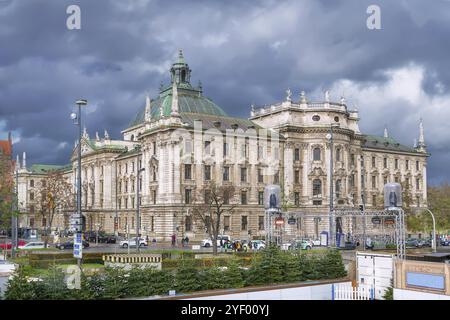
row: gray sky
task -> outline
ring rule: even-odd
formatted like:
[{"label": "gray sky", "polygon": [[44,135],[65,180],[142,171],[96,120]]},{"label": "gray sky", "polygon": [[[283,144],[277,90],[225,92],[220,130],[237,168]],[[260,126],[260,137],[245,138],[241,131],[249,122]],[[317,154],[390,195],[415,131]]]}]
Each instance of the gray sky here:
[{"label": "gray sky", "polygon": [[[169,82],[168,70],[181,47],[192,70],[192,83],[202,81],[204,93],[231,115],[248,118],[251,104],[266,104],[283,100],[287,87],[293,91],[293,99],[298,100],[300,91],[305,90],[310,100],[322,100],[324,90],[330,89],[331,99],[338,100],[343,93],[350,107],[354,105],[360,110],[360,128],[365,133],[382,135],[384,126],[388,127],[390,134],[400,142],[409,145],[418,137],[418,120],[423,117],[426,143],[432,155],[429,160],[429,183],[434,184],[450,181],[450,132],[448,123],[450,119],[450,0],[366,1],[362,0],[224,1],[89,0],[83,1],[45,0],[0,0],[0,138],[5,138],[9,130],[13,131],[16,152],[27,151],[28,163],[64,164],[68,162],[77,132],[69,117],[77,98],[86,98],[90,102],[84,117],[90,135],[107,130],[116,140],[144,103],[147,92],[156,97],[160,81]],[[66,25],[66,7],[74,3],[81,7],[81,30],[67,30]],[[366,27],[367,7],[375,3],[381,7],[381,30],[370,30]]]}]

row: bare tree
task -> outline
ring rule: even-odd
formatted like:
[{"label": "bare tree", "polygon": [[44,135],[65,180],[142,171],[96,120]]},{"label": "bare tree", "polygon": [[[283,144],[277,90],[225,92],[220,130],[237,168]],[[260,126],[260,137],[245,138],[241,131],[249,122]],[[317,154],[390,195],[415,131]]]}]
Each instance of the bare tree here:
[{"label": "bare tree", "polygon": [[63,172],[59,170],[48,171],[46,176],[41,180],[38,189],[38,193],[39,197],[37,205],[37,209],[42,218],[43,223],[44,221],[44,241],[46,246],[48,243],[49,233],[52,227],[55,216],[58,213],[62,213],[67,210],[75,208],[75,199],[72,186],[63,175]]},{"label": "bare tree", "polygon": [[210,183],[197,191],[193,199],[193,205],[192,207],[193,217],[197,220],[201,221],[212,241],[213,250],[213,254],[217,256],[217,240],[222,221],[221,221],[224,214],[228,213],[232,214],[237,204],[235,200],[236,190],[234,186],[227,184],[218,186],[213,180]]}]

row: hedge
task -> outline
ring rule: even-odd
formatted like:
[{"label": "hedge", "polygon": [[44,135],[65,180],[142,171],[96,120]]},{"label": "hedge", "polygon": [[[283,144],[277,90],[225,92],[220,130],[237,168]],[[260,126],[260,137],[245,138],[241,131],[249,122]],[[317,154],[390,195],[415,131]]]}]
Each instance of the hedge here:
[{"label": "hedge", "polygon": [[[77,259],[73,257],[73,252],[55,253],[47,252],[45,253],[30,253],[28,257],[29,259],[29,265],[35,268],[47,268],[54,264],[77,264]],[[85,252],[87,253],[83,253],[83,263],[103,263],[102,256],[104,255],[101,253]]]},{"label": "hedge", "polygon": [[[297,282],[307,280],[329,279],[345,277],[346,273],[340,253],[336,250],[325,250],[320,254],[312,254],[299,251],[289,252],[283,252],[278,248],[269,246],[258,254],[253,254],[251,258],[235,256],[230,258],[219,258],[209,259],[207,263],[200,259],[178,258],[171,269],[156,270],[151,268],[144,269],[134,268],[129,271],[119,268],[105,268],[104,272],[88,276],[83,274],[81,280],[81,289],[68,290],[65,284],[63,271],[55,267],[50,268],[48,274],[42,277],[42,281],[32,282],[27,281],[27,274],[22,266],[9,282],[5,294],[5,299],[115,299],[119,298],[148,296],[168,294],[169,290],[174,290],[178,293],[187,293],[202,290],[236,288],[247,286]],[[248,263],[249,258],[248,268],[243,268],[244,263]]]}]

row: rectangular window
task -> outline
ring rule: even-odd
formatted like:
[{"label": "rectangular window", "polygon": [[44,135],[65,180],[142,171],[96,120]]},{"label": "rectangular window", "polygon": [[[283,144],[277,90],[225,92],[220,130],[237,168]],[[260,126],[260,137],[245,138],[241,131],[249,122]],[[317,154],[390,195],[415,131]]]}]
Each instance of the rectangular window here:
[{"label": "rectangular window", "polygon": [[209,165],[205,165],[204,178],[207,181],[211,180],[211,166]]},{"label": "rectangular window", "polygon": [[153,142],[153,155],[156,155],[156,142]]},{"label": "rectangular window", "polygon": [[208,154],[206,155],[210,154],[210,146],[211,142],[209,141],[205,141],[204,144],[204,148],[205,154]]},{"label": "rectangular window", "polygon": [[398,169],[399,167],[399,160],[397,159],[395,159],[395,169]]},{"label": "rectangular window", "polygon": [[419,171],[420,166],[419,165],[419,161],[416,161],[416,171]]},{"label": "rectangular window", "polygon": [[376,167],[376,158],[374,157],[372,157],[372,167]]},{"label": "rectangular window", "polygon": [[247,182],[247,168],[241,168],[241,182]]},{"label": "rectangular window", "polygon": [[241,203],[242,205],[246,205],[247,203],[247,193],[246,191],[242,191],[241,194]]},{"label": "rectangular window", "polygon": [[246,231],[248,226],[247,216],[242,216],[241,219],[241,229],[242,231]]},{"label": "rectangular window", "polygon": [[185,231],[189,232],[192,231],[192,217],[190,216],[186,216],[185,219]]},{"label": "rectangular window", "polygon": [[278,184],[279,182],[279,172],[276,172],[274,175],[274,184]]},{"label": "rectangular window", "polygon": [[229,181],[229,169],[231,169],[227,166],[226,166],[224,167],[223,168],[223,181]]},{"label": "rectangular window", "polygon": [[387,168],[387,158],[383,158],[383,167],[386,168]]},{"label": "rectangular window", "polygon": [[354,166],[355,164],[355,155],[353,154],[351,154],[351,165]]},{"label": "rectangular window", "polygon": [[229,231],[230,229],[230,216],[224,216],[224,231]]},{"label": "rectangular window", "polygon": [[135,163],[134,162],[130,163],[132,164],[132,167],[131,172],[134,172],[135,167]]},{"label": "rectangular window", "polygon": [[258,183],[264,183],[264,181],[263,170],[260,168],[258,168]]},{"label": "rectangular window", "polygon": [[354,187],[355,185],[355,176],[353,173],[350,177],[350,187]]},{"label": "rectangular window", "polygon": [[300,150],[299,148],[295,148],[294,151],[294,161],[300,161]]},{"label": "rectangular window", "polygon": [[299,206],[300,204],[300,196],[299,192],[295,192],[294,195],[294,200],[295,206]]},{"label": "rectangular window", "polygon": [[32,202],[34,199],[34,192],[30,192],[30,197],[29,197]]},{"label": "rectangular window", "polygon": [[397,177],[395,177],[395,183],[399,183],[399,178]]},{"label": "rectangular window", "polygon": [[209,203],[211,199],[211,191],[209,190],[205,190],[204,195],[204,197],[205,203]]},{"label": "rectangular window", "polygon": [[153,190],[152,192],[153,204],[156,204],[156,199],[157,201],[156,197],[157,199],[156,190]]},{"label": "rectangular window", "polygon": [[191,190],[189,189],[185,189],[185,202],[186,204],[190,204],[191,202]]},{"label": "rectangular window", "polygon": [[419,190],[420,190],[420,179],[416,179],[416,189]]},{"label": "rectangular window", "polygon": [[225,141],[223,144],[223,155],[225,158],[228,154],[228,145]]},{"label": "rectangular window", "polygon": [[34,187],[34,180],[30,180],[30,187]]},{"label": "rectangular window", "polygon": [[121,209],[122,202],[120,198],[118,200],[118,208]]},{"label": "rectangular window", "polygon": [[406,170],[409,170],[409,160],[405,160],[405,164]]},{"label": "rectangular window", "polygon": [[192,152],[192,141],[190,139],[186,139],[188,140],[185,140],[185,154],[191,154]]},{"label": "rectangular window", "polygon": [[388,179],[385,175],[384,180],[384,184],[387,184],[388,183]]},{"label": "rectangular window", "polygon": [[258,216],[258,230],[264,230],[265,228],[264,220],[264,216]]},{"label": "rectangular window", "polygon": [[376,200],[376,195],[373,195],[372,198],[372,202],[373,206],[376,206],[377,205]]},{"label": "rectangular window", "polygon": [[376,188],[376,176],[372,176],[372,187],[373,189]]},{"label": "rectangular window", "polygon": [[296,184],[299,184],[300,183],[299,179],[300,181],[299,174],[299,170],[295,170],[294,175],[294,180]]},{"label": "rectangular window", "polygon": [[258,146],[258,160],[261,159],[263,159],[264,155],[263,153],[264,149],[263,146]]},{"label": "rectangular window", "polygon": [[258,205],[263,205],[264,203],[264,193],[263,191],[259,191],[258,194]]},{"label": "rectangular window", "polygon": [[185,164],[184,166],[185,180],[188,180],[192,179],[191,170],[192,172],[191,164]]}]

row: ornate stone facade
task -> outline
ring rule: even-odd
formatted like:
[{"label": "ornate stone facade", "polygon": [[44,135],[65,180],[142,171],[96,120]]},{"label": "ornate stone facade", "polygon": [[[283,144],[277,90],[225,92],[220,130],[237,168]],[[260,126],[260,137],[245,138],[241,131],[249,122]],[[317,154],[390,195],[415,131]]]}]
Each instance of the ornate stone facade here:
[{"label": "ornate stone facade", "polygon": [[[161,88],[159,96],[152,101],[148,96],[141,111],[126,130],[122,130],[123,140],[111,140],[106,131],[103,138],[90,139],[88,133],[84,133],[81,143],[82,151],[83,209],[87,230],[102,229],[109,233],[135,233],[136,205],[139,200],[141,211],[141,234],[160,240],[169,240],[172,233],[198,240],[205,236],[204,226],[190,216],[194,192],[205,189],[210,182],[235,184],[239,195],[233,200],[240,204],[232,215],[224,218],[222,231],[237,239],[264,236],[264,213],[262,193],[267,183],[281,184],[285,210],[288,216],[296,216],[296,225],[286,225],[287,235],[318,238],[320,232],[328,229],[328,212],[330,192],[331,127],[334,165],[332,176],[335,206],[340,207],[356,206],[364,201],[367,208],[375,208],[383,204],[380,199],[384,183],[397,181],[409,186],[413,206],[425,206],[427,202],[426,166],[427,154],[421,121],[418,146],[412,147],[403,146],[389,136],[387,130],[382,137],[361,134],[358,124],[359,115],[357,110],[349,110],[343,98],[338,102],[331,102],[327,92],[323,102],[309,102],[303,91],[298,102],[288,89],[286,101],[258,108],[252,106],[250,119],[229,117],[223,110],[203,95],[201,86],[193,87],[190,83],[191,71],[180,51],[179,59],[171,68],[171,84]],[[22,225],[29,225],[30,219],[36,219],[30,209],[30,180],[39,178],[39,174],[25,168],[21,169],[20,194],[23,214]],[[69,167],[66,171],[67,178],[75,182],[76,165],[76,146]],[[343,232],[349,231],[359,221],[343,222]],[[54,228],[64,229],[68,227],[67,221],[58,220]],[[140,189],[140,200],[136,197]]]}]

